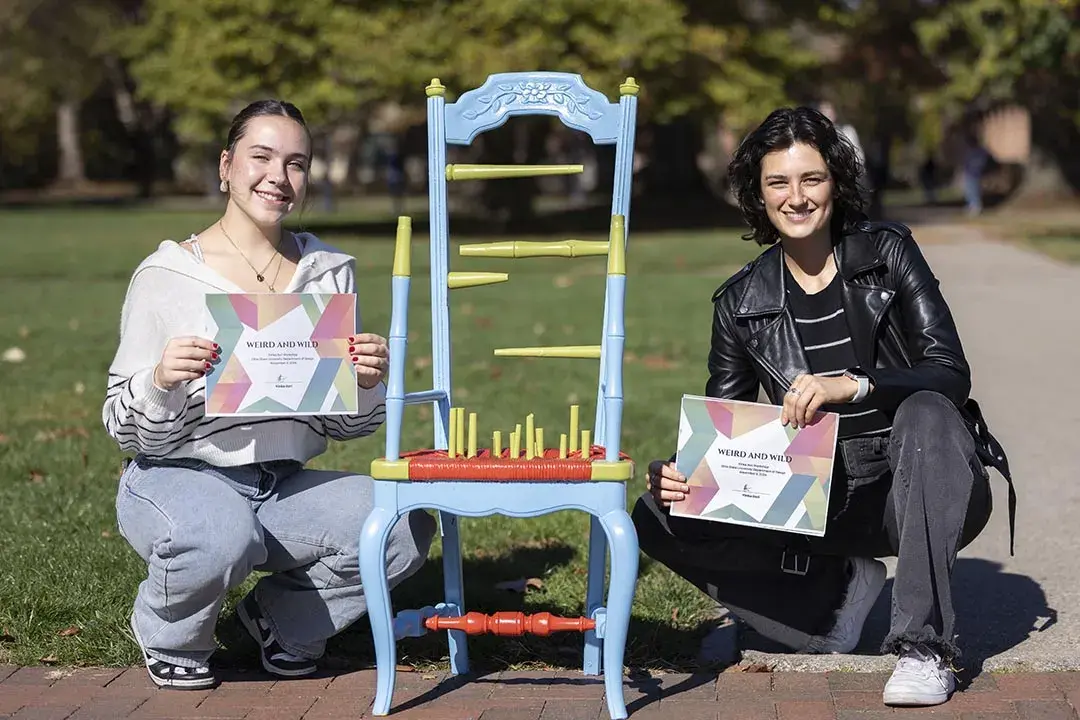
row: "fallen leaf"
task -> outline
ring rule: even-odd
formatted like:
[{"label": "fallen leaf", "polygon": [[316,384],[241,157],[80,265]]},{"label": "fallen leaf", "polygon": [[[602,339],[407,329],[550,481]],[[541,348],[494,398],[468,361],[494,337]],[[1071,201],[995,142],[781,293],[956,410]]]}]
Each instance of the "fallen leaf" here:
[{"label": "fallen leaf", "polygon": [[70,330],[75,331],[79,329],[80,324],[78,319],[73,318],[69,321],[68,326]]},{"label": "fallen leaf", "polygon": [[461,314],[468,316],[473,314],[475,309],[474,305],[471,303],[463,303],[460,308]]},{"label": "fallen leaf", "polygon": [[39,658],[39,662],[46,664],[55,664],[60,660],[54,655],[50,655]]},{"label": "fallen leaf", "polygon": [[101,533],[101,537],[104,538],[111,538],[113,535],[111,531],[107,530],[103,530]]},{"label": "fallen leaf", "polygon": [[17,363],[24,361],[26,358],[26,353],[20,348],[16,347],[12,347],[5,350],[1,356],[4,362]]},{"label": "fallen leaf", "polygon": [[743,666],[739,666],[740,672],[749,673],[767,673],[772,672],[772,667],[763,663],[753,663]]},{"label": "fallen leaf", "polygon": [[679,609],[680,608],[676,607],[672,610],[671,616],[671,620],[674,624],[678,619]]},{"label": "fallen leaf", "polygon": [[493,320],[489,317],[483,316],[479,316],[474,319],[475,326],[481,329],[487,329],[493,326]]},{"label": "fallen leaf", "polygon": [[2,433],[0,433],[0,444],[4,444],[8,442],[9,441],[9,437]]},{"label": "fallen leaf", "polygon": [[643,364],[650,369],[657,370],[667,370],[677,367],[677,363],[668,358],[661,355],[648,355],[643,358]]},{"label": "fallen leaf", "polygon": [[74,391],[76,395],[81,395],[85,393],[85,385],[81,382],[77,382],[74,387]]},{"label": "fallen leaf", "polygon": [[495,584],[495,589],[499,590],[503,590],[525,594],[529,588],[539,590],[543,588],[543,581],[537,578],[520,578],[520,579],[502,582]]},{"label": "fallen leaf", "polygon": [[25,339],[30,335],[30,331],[28,327],[24,326],[21,326],[18,331],[19,337]]},{"label": "fallen leaf", "polygon": [[416,672],[416,669],[412,666],[400,664],[396,664],[396,672],[408,672],[406,673]]},{"label": "fallen leaf", "polygon": [[555,276],[553,282],[555,287],[563,289],[572,286],[574,282],[572,276],[563,274]]},{"label": "fallen leaf", "polygon": [[413,359],[413,365],[414,369],[419,370],[426,369],[432,365],[432,356],[421,356]]},{"label": "fallen leaf", "polygon": [[538,336],[542,335],[546,332],[546,328],[544,324],[540,323],[534,323],[533,330],[534,334]]},{"label": "fallen leaf", "polygon": [[498,365],[492,365],[489,371],[489,377],[493,380],[497,380],[501,377],[503,373],[502,366]]},{"label": "fallen leaf", "polygon": [[62,637],[71,637],[77,635],[81,632],[81,628],[77,626],[70,626],[60,631],[58,635]]},{"label": "fallen leaf", "polygon": [[34,483],[40,483],[44,482],[46,476],[41,470],[31,469],[29,477],[30,481]]}]

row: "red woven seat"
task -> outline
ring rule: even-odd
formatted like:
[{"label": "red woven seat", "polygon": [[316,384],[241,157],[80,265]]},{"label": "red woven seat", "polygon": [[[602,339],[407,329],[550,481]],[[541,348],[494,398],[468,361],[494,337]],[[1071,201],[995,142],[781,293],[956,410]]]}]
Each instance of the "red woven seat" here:
[{"label": "red woven seat", "polygon": [[[603,447],[594,445],[584,459],[580,451],[569,453],[567,458],[560,460],[558,449],[546,449],[543,455],[528,459],[521,457],[512,460],[507,449],[497,456],[487,449],[480,450],[475,457],[468,458],[461,456],[450,458],[446,450],[424,449],[401,453],[401,463],[407,463],[407,479],[414,481],[459,481],[552,482],[585,482],[597,480],[594,463],[605,463],[605,452]],[[628,455],[620,452],[620,461],[633,464]]]}]

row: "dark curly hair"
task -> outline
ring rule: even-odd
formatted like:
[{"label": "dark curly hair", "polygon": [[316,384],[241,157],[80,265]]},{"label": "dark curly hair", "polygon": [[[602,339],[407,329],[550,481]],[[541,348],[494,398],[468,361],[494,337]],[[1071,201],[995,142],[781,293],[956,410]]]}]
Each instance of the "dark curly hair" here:
[{"label": "dark curly hair", "polygon": [[865,218],[863,211],[864,202],[860,180],[862,168],[856,149],[843,133],[838,132],[834,124],[817,110],[807,107],[775,109],[758,127],[747,135],[738,148],[728,168],[729,182],[742,214],[751,229],[742,239],[755,241],[760,245],[773,245],[780,237],[767,216],[761,192],[761,163],[767,153],[788,148],[799,141],[817,149],[825,161],[834,185],[833,228],[843,228]]}]

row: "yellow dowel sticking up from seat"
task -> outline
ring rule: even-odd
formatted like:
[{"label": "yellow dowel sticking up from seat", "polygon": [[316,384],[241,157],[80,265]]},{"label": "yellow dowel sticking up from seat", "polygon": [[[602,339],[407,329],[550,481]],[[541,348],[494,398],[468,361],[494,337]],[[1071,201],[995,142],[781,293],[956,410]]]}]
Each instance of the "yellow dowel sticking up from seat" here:
[{"label": "yellow dowel sticking up from seat", "polygon": [[607,255],[609,243],[605,241],[586,241],[570,239],[559,241],[529,241],[517,240],[486,243],[464,244],[459,247],[459,254],[464,257],[522,258],[531,257],[566,257],[570,258]]},{"label": "yellow dowel sticking up from seat", "polygon": [[495,458],[501,457],[502,449],[502,441],[501,432],[500,430],[493,431],[492,444],[492,454]]},{"label": "yellow dowel sticking up from seat", "polygon": [[526,416],[526,428],[524,442],[526,450],[526,459],[533,459],[534,455],[535,445],[534,415],[531,413]]},{"label": "yellow dowel sticking up from seat", "polygon": [[448,164],[445,171],[446,179],[450,181],[479,180],[579,174],[583,172],[584,166],[580,164],[532,165],[468,164]]},{"label": "yellow dowel sticking up from seat", "polygon": [[448,289],[457,289],[488,285],[506,282],[509,277],[507,273],[487,272],[450,272],[448,275]]},{"label": "yellow dowel sticking up from seat", "polygon": [[515,429],[511,434],[511,442],[510,457],[515,459],[519,457],[520,451],[520,445],[522,429],[520,423],[517,423]]},{"label": "yellow dowel sticking up from seat", "polygon": [[625,220],[624,215],[612,215],[610,232],[607,273],[611,275],[626,275],[625,243]]},{"label": "yellow dowel sticking up from seat", "polygon": [[457,433],[456,446],[458,454],[464,454],[465,450],[465,408],[458,408],[458,417],[456,427]]},{"label": "yellow dowel sticking up from seat", "polygon": [[535,441],[536,447],[535,453],[537,457],[543,458],[544,450],[544,432],[543,428],[536,428],[536,437]]},{"label": "yellow dowel sticking up from seat", "polygon": [[398,218],[392,275],[399,277],[409,277],[411,273],[411,218],[407,216],[399,216]]},{"label": "yellow dowel sticking up from seat", "polygon": [[575,404],[570,406],[569,450],[571,453],[578,450],[579,428],[579,406]]},{"label": "yellow dowel sticking up from seat", "polygon": [[498,348],[493,351],[495,356],[520,357],[564,358],[573,359],[600,359],[601,345],[590,346],[551,346],[507,348]]},{"label": "yellow dowel sticking up from seat", "polygon": [[472,458],[476,457],[477,451],[477,413],[473,412],[469,414],[468,437],[468,452],[467,457]]},{"label": "yellow dowel sticking up from seat", "polygon": [[591,439],[589,430],[581,430],[581,448],[582,458],[588,458],[591,450]]},{"label": "yellow dowel sticking up from seat", "polygon": [[565,433],[560,434],[559,459],[567,459],[567,434]]},{"label": "yellow dowel sticking up from seat", "polygon": [[452,458],[456,457],[457,451],[456,444],[457,434],[456,430],[457,418],[457,408],[451,407],[449,415],[448,444],[448,457]]}]

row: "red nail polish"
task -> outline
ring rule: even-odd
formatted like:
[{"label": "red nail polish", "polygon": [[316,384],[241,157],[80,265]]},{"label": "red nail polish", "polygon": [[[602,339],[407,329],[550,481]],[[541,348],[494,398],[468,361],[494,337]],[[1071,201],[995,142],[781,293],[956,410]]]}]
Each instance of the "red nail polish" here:
[{"label": "red nail polish", "polygon": [[350,343],[354,343],[355,341],[355,340],[354,336],[350,336],[348,339],[349,344]]},{"label": "red nail polish", "polygon": [[355,353],[356,351],[354,346],[350,346],[349,348],[349,352],[351,353]]},{"label": "red nail polish", "polygon": [[212,360],[217,360],[219,357],[217,353],[212,353]]},{"label": "red nail polish", "polygon": [[212,366],[210,362],[206,362],[205,365],[205,369],[207,370],[211,369]]},{"label": "red nail polish", "polygon": [[220,346],[216,343],[214,343],[213,346],[215,351],[219,351],[220,350]]},{"label": "red nail polish", "polygon": [[356,356],[354,356],[351,358],[353,363],[358,363],[359,358]]}]

